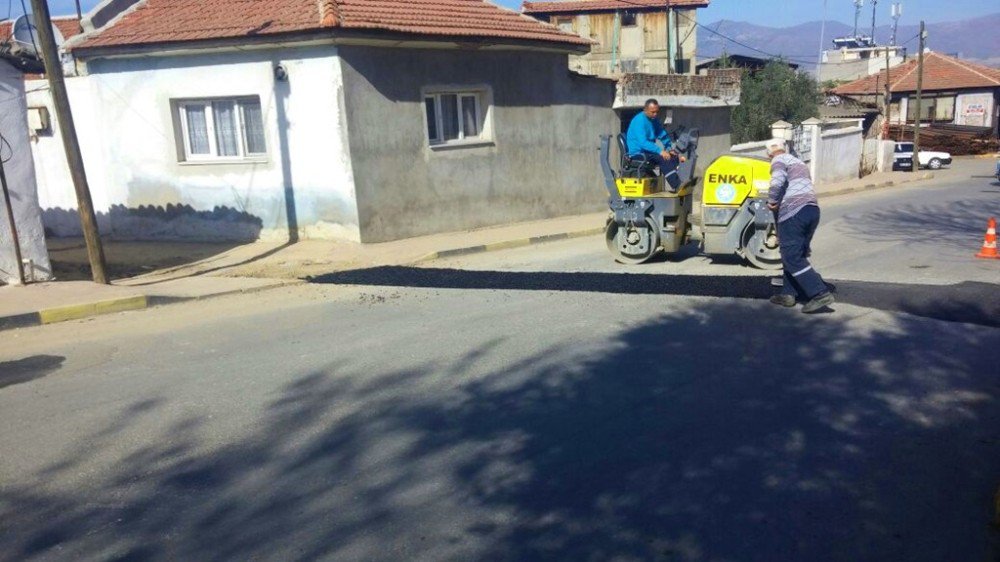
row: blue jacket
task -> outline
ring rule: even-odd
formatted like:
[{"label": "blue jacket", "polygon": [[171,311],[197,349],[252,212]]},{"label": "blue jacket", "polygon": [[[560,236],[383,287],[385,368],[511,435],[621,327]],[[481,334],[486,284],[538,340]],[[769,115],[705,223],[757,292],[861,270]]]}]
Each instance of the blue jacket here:
[{"label": "blue jacket", "polygon": [[650,119],[641,112],[632,119],[627,131],[626,140],[629,155],[634,156],[645,152],[657,154],[663,150],[655,143],[656,139],[663,143],[663,148],[669,150],[672,145],[670,137],[659,121]]}]

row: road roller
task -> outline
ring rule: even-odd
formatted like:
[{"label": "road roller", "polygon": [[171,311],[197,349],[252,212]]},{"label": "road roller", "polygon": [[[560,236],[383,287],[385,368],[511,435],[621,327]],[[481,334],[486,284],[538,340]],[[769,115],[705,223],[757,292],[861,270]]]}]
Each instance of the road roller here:
[{"label": "road roller", "polygon": [[[698,129],[673,131],[673,150],[683,157],[678,169],[680,184],[675,189],[654,173],[655,166],[643,158],[629,156],[624,135],[617,136],[618,165],[616,170],[611,163],[611,135],[601,136],[600,157],[611,211],[605,230],[607,246],[616,261],[626,264],[642,264],[661,253],[674,254],[696,239],[702,253],[711,256],[739,256],[755,267],[766,270],[780,270],[781,262],[774,213],[766,207],[770,179],[770,162],[764,158],[735,155],[723,155],[712,162],[701,177],[696,177]],[[695,190],[701,192],[698,214],[693,213]]]}]

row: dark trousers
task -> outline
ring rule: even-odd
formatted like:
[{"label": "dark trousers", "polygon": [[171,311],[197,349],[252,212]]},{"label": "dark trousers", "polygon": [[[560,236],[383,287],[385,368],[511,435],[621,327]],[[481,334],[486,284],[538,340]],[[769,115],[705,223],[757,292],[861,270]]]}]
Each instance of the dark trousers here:
[{"label": "dark trousers", "polygon": [[660,170],[660,174],[665,180],[671,189],[675,190],[680,186],[681,182],[677,169],[679,165],[679,159],[675,157],[670,159],[665,159],[659,153],[643,152],[649,162],[655,162]]},{"label": "dark trousers", "polygon": [[784,270],[784,282],[782,293],[809,300],[828,290],[824,281],[818,272],[813,268],[808,260],[812,238],[820,222],[820,207],[808,204],[793,216],[778,224],[778,233],[782,262]]}]

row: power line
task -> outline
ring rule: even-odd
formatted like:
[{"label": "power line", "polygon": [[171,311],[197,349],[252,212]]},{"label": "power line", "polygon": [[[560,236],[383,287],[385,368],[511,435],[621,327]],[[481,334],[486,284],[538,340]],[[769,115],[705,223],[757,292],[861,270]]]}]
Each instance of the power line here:
[{"label": "power line", "polygon": [[[12,147],[7,139],[0,133],[0,152],[0,161],[4,164],[8,163],[13,158],[14,152]],[[5,158],[3,156],[3,146],[5,146],[9,152],[9,156]]]},{"label": "power line", "polygon": [[814,64],[814,61],[807,61],[800,59],[794,59],[791,57],[784,57],[780,55],[776,55],[751,46],[736,40],[699,23],[694,19],[682,12],[677,12],[683,17],[697,26],[709,32],[735,44],[750,50],[764,55],[770,58],[777,59],[783,59],[804,64]]},{"label": "power line", "polygon": [[908,40],[897,46],[905,46],[907,45],[916,39],[920,37],[920,33],[918,32],[917,34],[912,37]]}]

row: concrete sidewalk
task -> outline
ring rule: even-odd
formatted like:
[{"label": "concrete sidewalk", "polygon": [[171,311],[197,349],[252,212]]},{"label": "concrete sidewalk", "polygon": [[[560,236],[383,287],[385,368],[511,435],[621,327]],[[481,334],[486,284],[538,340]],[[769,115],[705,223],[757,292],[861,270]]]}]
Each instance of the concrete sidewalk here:
[{"label": "concrete sidewalk", "polygon": [[[603,233],[608,212],[601,212],[471,230],[431,235],[378,244],[362,244],[339,241],[307,240],[292,244],[260,242],[222,249],[210,256],[200,244],[196,261],[117,281],[111,285],[104,286],[84,281],[51,282],[20,287],[0,287],[0,329],[37,325],[182,301],[263,290],[302,282],[312,276],[341,271],[395,265],[409,265],[446,257],[513,248],[552,241]],[[934,174],[894,172],[877,174],[856,180],[818,186],[817,191],[821,199],[932,178]],[[170,259],[176,259],[178,243],[129,243],[133,254],[168,252]],[[63,245],[62,253],[76,248]]]},{"label": "concrete sidewalk", "polygon": [[54,282],[0,287],[0,330],[41,325],[114,313],[142,309],[152,306],[263,290],[298,283],[294,280],[278,279],[194,277],[136,286],[128,286],[120,284],[102,285],[85,281]]}]

